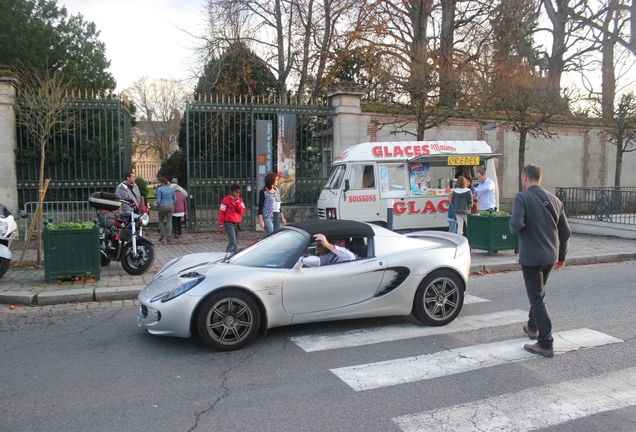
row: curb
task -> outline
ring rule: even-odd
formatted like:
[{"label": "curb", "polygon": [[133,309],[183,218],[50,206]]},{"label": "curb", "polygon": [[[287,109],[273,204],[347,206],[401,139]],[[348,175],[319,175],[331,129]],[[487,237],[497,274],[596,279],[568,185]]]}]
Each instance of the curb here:
[{"label": "curb", "polygon": [[0,304],[4,304],[15,305],[19,304],[33,306],[43,306],[72,303],[85,302],[117,301],[118,300],[136,300],[140,291],[145,287],[143,286],[135,286],[91,289],[91,288],[42,292],[38,294],[31,293],[13,292],[8,291],[0,293]]}]

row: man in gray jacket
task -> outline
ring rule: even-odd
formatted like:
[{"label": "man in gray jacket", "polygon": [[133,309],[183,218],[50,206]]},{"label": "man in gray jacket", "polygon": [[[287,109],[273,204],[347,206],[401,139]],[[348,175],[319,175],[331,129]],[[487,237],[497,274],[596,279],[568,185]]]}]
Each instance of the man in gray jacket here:
[{"label": "man in gray jacket", "polygon": [[[124,176],[125,176],[125,180],[117,186],[116,191],[116,195],[120,198],[130,200],[134,202],[136,206],[139,204],[140,190],[136,183],[136,176],[134,172],[126,172]],[[130,205],[126,203],[122,203],[122,211],[132,211],[133,209]]]},{"label": "man in gray jacket", "polygon": [[539,166],[532,164],[522,168],[522,182],[524,191],[517,193],[514,198],[512,213],[509,224],[511,232],[520,234],[520,243],[519,262],[521,266],[530,306],[529,321],[523,325],[523,330],[531,340],[538,340],[533,344],[524,344],[524,350],[547,357],[554,356],[551,320],[545,303],[545,285],[552,269],[558,270],[564,266],[571,232],[560,200],[541,186],[542,172]]}]

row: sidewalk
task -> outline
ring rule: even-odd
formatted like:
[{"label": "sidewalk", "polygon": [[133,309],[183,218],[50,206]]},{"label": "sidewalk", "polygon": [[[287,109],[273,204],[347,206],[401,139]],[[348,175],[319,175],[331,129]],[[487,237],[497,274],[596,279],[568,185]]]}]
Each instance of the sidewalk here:
[{"label": "sidewalk", "polygon": [[[177,239],[173,239],[170,243],[158,242],[158,234],[151,234],[150,238],[155,244],[156,259],[153,268],[143,275],[131,276],[124,271],[119,263],[112,263],[107,267],[102,267],[101,278],[98,282],[91,278],[86,280],[55,280],[47,286],[44,281],[44,269],[33,267],[36,260],[36,247],[32,241],[24,261],[28,264],[24,269],[17,266],[24,243],[18,240],[11,245],[14,261],[4,277],[0,279],[0,304],[47,305],[81,302],[126,300],[136,299],[140,290],[151,281],[158,270],[171,259],[185,254],[203,252],[223,252],[227,244],[227,237],[217,232],[209,233],[188,233]],[[636,259],[636,240],[583,234],[572,234],[566,265],[576,265],[615,261],[627,261]],[[492,256],[488,256],[486,251],[474,250],[471,252],[472,260],[471,273],[520,269],[514,251],[501,251]],[[245,247],[262,236],[262,232],[241,231],[240,246]]]}]

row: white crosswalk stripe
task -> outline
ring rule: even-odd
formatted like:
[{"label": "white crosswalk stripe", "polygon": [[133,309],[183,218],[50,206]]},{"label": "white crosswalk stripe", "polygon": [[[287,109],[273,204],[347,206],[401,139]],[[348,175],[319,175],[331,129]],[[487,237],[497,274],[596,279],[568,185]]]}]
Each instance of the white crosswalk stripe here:
[{"label": "white crosswalk stripe", "polygon": [[528,312],[519,310],[512,310],[479,315],[461,316],[448,325],[441,327],[431,327],[409,324],[378,327],[325,334],[301,336],[292,337],[291,340],[306,352],[311,352],[351,347],[423,337],[435,335],[449,334],[525,322],[528,317]]},{"label": "white crosswalk stripe", "polygon": [[494,431],[522,432],[550,427],[592,415],[636,405],[636,368],[629,368],[598,376],[527,389],[516,393],[507,394],[478,401],[391,419],[404,431],[409,432]]},{"label": "white crosswalk stripe", "polygon": [[[331,369],[334,374],[356,391],[360,391],[424,380],[505,364],[528,360],[540,357],[524,350],[523,345],[528,342],[528,338],[524,338],[447,350],[431,354],[360,365]],[[588,329],[577,329],[553,334],[555,355],[586,348],[622,342],[622,340]]]},{"label": "white crosswalk stripe", "polygon": [[490,302],[488,301],[490,300],[467,294],[464,299],[464,305],[471,304],[486,302]]}]

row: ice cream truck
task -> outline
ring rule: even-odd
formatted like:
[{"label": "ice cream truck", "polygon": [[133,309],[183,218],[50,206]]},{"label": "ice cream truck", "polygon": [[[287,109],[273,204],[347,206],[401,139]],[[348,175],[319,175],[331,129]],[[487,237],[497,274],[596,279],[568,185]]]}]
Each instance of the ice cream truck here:
[{"label": "ice cream truck", "polygon": [[485,141],[419,141],[415,142],[374,142],[357,144],[347,149],[334,160],[328,180],[320,194],[317,205],[319,219],[349,219],[386,225],[388,207],[393,206],[393,230],[448,228],[447,211],[450,203],[449,194],[457,176],[464,171],[474,180],[477,169],[485,169],[487,176],[494,181],[496,202],[499,208],[499,196],[494,158],[500,155],[492,153],[491,147]]}]

